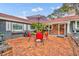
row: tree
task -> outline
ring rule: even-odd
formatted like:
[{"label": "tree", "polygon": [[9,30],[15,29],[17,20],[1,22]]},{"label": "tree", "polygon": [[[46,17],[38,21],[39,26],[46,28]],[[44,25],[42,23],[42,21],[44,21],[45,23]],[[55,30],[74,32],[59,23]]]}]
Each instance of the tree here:
[{"label": "tree", "polygon": [[37,24],[39,23],[32,23],[32,27],[36,29],[37,30],[43,30],[45,25],[41,23]]},{"label": "tree", "polygon": [[[68,10],[72,10],[74,7],[73,6],[69,6],[69,5],[65,3],[66,4],[62,4],[64,5],[58,9],[55,9],[54,12],[47,16],[50,18],[54,18],[57,17],[58,18],[62,17],[64,15],[70,11]],[[56,17],[54,17],[54,16],[55,16]]]},{"label": "tree", "polygon": [[74,8],[67,5],[68,4],[63,4],[63,5],[59,10],[62,12],[68,12],[68,11],[73,9]]},{"label": "tree", "polygon": [[51,14],[47,16],[50,18],[60,18],[62,14],[61,10],[59,9],[58,9],[54,10],[55,11]]}]

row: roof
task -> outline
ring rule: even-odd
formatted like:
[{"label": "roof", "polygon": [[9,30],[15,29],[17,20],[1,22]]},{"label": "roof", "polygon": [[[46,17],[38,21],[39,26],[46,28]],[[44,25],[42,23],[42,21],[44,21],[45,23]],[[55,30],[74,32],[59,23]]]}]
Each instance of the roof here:
[{"label": "roof", "polygon": [[0,13],[0,19],[7,20],[5,21],[10,21],[17,22],[26,23],[30,24],[30,21],[26,19],[14,16],[6,14]]},{"label": "roof", "polygon": [[[17,22],[30,24],[38,22],[38,20],[27,19],[26,17],[26,19],[14,16],[6,14],[0,13],[0,19],[7,20],[5,21],[10,21]],[[49,18],[47,19],[46,17],[46,20],[39,20],[40,23],[45,23],[46,24],[52,22],[52,23],[55,22],[60,22],[69,21],[73,21],[79,19],[79,16],[77,15],[73,16],[66,16],[61,18],[57,18],[53,19],[54,18]]]},{"label": "roof", "polygon": [[[79,18],[79,16],[77,15],[73,16],[66,16],[61,18],[57,18],[53,19],[54,18],[49,18],[46,20],[39,20],[40,23],[45,23],[43,24],[52,23],[50,22],[55,23],[59,23],[60,22],[61,23],[67,21],[71,21],[78,20]],[[34,23],[38,22],[38,20],[28,20],[32,23]]]},{"label": "roof", "polygon": [[73,21],[79,19],[79,16],[77,15],[73,16],[67,16],[60,18],[54,18],[56,19],[50,18],[51,22],[60,22],[69,21]]},{"label": "roof", "polygon": [[[49,23],[49,20],[44,20],[46,21],[42,20],[40,20],[39,19],[39,23],[45,23],[43,24]],[[38,20],[28,20],[32,23],[37,23],[38,21]]]}]

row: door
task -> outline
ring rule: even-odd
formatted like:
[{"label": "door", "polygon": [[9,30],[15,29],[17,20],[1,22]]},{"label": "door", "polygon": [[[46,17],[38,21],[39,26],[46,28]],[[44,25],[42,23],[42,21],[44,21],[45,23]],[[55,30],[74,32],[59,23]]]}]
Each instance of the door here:
[{"label": "door", "polygon": [[64,35],[64,24],[60,24],[60,35]]},{"label": "door", "polygon": [[58,24],[53,24],[52,27],[52,33],[57,35],[58,33]]}]

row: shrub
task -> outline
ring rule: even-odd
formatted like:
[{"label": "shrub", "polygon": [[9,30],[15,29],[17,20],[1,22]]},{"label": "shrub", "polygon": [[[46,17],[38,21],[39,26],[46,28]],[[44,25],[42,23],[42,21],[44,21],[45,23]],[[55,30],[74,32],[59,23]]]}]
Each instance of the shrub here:
[{"label": "shrub", "polygon": [[37,33],[33,32],[30,34],[34,35]]}]

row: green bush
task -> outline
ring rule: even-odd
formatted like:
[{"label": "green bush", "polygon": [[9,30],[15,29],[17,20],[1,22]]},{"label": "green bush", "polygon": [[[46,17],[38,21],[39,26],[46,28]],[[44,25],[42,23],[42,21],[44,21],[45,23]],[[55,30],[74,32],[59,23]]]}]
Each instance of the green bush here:
[{"label": "green bush", "polygon": [[34,35],[37,33],[33,32],[30,34]]},{"label": "green bush", "polygon": [[0,32],[0,35],[4,35],[4,33],[2,32]]},{"label": "green bush", "polygon": [[43,30],[45,25],[41,23],[33,23],[32,26],[32,28],[35,28],[37,30]]}]

